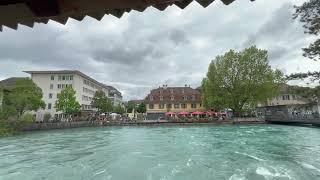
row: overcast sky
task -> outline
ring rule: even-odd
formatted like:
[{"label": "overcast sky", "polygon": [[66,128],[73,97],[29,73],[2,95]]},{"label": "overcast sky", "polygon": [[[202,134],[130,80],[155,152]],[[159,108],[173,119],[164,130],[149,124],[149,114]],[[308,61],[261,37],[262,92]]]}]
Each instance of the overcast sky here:
[{"label": "overcast sky", "polygon": [[269,50],[269,59],[272,67],[280,69],[285,73],[302,72],[320,69],[320,63],[302,57],[302,52],[301,48],[307,46],[314,38],[304,34],[302,26],[299,22],[292,20],[293,4],[301,4],[304,0],[258,0],[254,2],[247,0],[238,0],[227,7],[217,0],[205,9],[195,2],[182,11],[174,5],[162,12],[151,7],[142,13],[134,11],[126,14],[120,19],[106,15],[101,22],[89,17],[80,22],[69,18],[67,25],[61,25],[51,20],[47,25],[37,24],[33,29],[21,25],[17,31],[6,28],[0,34],[0,80],[6,78],[14,76],[29,76],[21,71],[28,70],[47,70],[76,69],[104,83],[115,86],[123,93],[125,100],[143,98],[150,90],[163,84],[170,86],[182,86],[187,83],[194,87],[199,86],[202,79],[205,75],[210,61],[216,56],[222,54],[230,49],[240,50],[252,45]]}]

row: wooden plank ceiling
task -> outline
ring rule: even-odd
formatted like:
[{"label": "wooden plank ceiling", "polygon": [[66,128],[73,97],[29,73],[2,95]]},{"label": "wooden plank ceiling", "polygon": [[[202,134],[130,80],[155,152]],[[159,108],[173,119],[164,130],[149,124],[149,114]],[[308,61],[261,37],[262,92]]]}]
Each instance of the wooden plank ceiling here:
[{"label": "wooden plank ceiling", "polygon": [[[132,10],[142,12],[151,5],[161,11],[165,10],[168,6],[175,5],[180,8],[183,9],[189,5],[193,1],[197,2],[205,8],[215,0],[0,0],[0,31],[2,31],[3,26],[5,26],[13,29],[17,29],[19,23],[26,26],[33,27],[35,23],[42,23],[46,24],[50,19],[65,25],[69,17],[81,21],[85,16],[89,16],[98,20],[101,20],[105,14],[110,14],[120,18],[125,12],[129,12]],[[227,5],[236,0],[220,0]]]}]

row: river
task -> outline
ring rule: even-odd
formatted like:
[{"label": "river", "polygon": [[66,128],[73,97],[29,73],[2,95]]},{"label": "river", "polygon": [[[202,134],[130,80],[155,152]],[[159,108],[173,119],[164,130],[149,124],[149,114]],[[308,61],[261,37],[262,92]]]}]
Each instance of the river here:
[{"label": "river", "polygon": [[0,139],[0,180],[88,180],[93,179],[102,180],[241,180],[263,180],[275,179],[284,180],[288,179],[311,180],[320,179],[320,128],[315,128],[273,125],[220,125],[216,126],[177,126],[137,127],[115,127],[85,128],[32,132],[17,136]]}]

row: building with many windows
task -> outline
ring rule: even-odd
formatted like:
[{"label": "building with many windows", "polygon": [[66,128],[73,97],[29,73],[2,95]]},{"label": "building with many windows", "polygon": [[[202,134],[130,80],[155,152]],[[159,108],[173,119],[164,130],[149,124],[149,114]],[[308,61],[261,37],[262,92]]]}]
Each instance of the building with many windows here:
[{"label": "building with many windows", "polygon": [[120,104],[121,106],[123,102],[122,100],[122,96],[121,92],[112,86],[109,86],[105,85],[109,92],[108,96],[111,101],[114,106],[115,104],[115,106]]},{"label": "building with many windows", "polygon": [[191,88],[190,86],[180,87],[168,87],[167,85],[163,85],[163,86],[156,89],[151,90],[145,99],[146,106],[147,112],[147,119],[156,119],[160,117],[164,117],[166,112],[177,112],[175,113],[184,112],[189,112],[202,111],[205,109],[202,105],[201,93],[199,90]]},{"label": "building with many windows", "polygon": [[290,85],[284,84],[283,84],[280,89],[280,91],[279,95],[267,100],[266,102],[262,102],[258,104],[258,107],[277,106],[288,105],[298,105],[309,104],[310,102],[309,100],[291,92],[289,89],[290,89]]},{"label": "building with many windows", "polygon": [[43,111],[52,115],[61,114],[55,110],[54,105],[58,95],[62,89],[69,86],[73,88],[76,92],[76,99],[80,104],[82,106],[82,110],[94,110],[94,108],[90,105],[96,91],[100,90],[104,91],[107,96],[110,94],[110,88],[104,84],[99,82],[96,80],[86,75],[79,71],[75,70],[63,70],[59,71],[24,71],[30,74],[33,81],[37,86],[41,88],[43,93],[43,99],[46,104],[46,108]]}]

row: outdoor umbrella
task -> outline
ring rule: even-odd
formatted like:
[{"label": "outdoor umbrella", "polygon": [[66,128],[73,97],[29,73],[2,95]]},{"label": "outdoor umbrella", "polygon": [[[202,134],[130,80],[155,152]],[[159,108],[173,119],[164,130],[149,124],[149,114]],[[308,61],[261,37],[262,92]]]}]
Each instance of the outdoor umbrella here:
[{"label": "outdoor umbrella", "polygon": [[173,112],[166,112],[165,115],[168,116],[175,115],[175,113]]},{"label": "outdoor umbrella", "polygon": [[189,112],[180,112],[179,115],[189,115]]},{"label": "outdoor umbrella", "polygon": [[206,114],[204,112],[196,111],[197,112],[193,112],[192,115],[199,115]]}]

